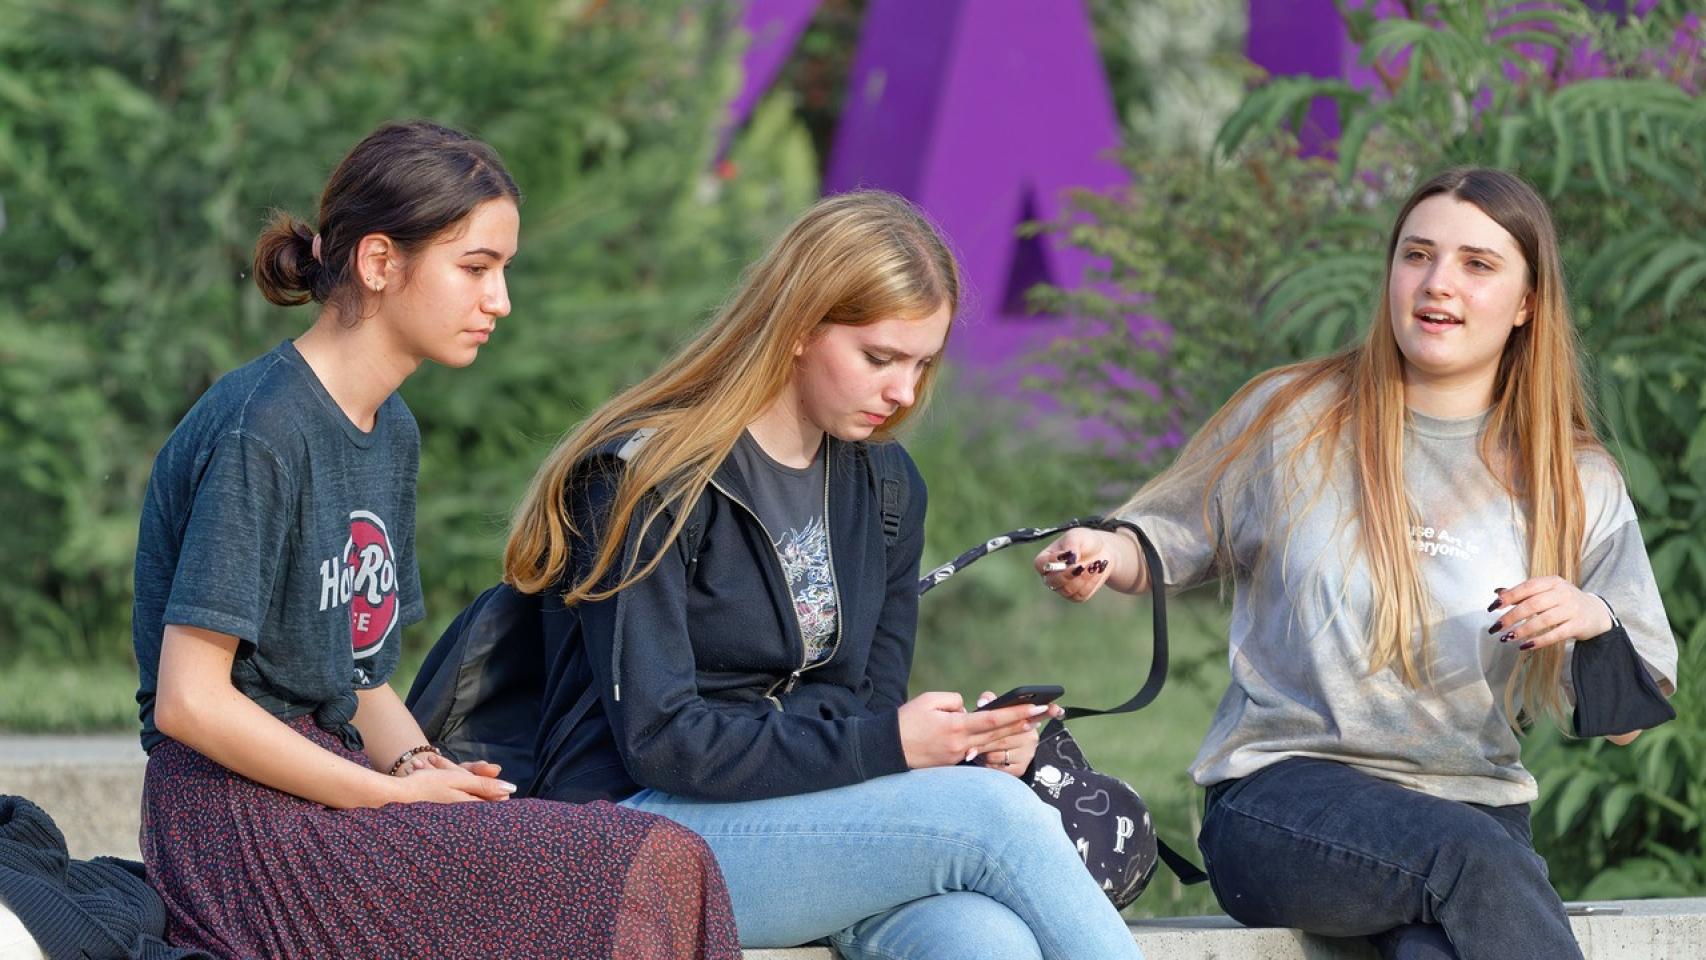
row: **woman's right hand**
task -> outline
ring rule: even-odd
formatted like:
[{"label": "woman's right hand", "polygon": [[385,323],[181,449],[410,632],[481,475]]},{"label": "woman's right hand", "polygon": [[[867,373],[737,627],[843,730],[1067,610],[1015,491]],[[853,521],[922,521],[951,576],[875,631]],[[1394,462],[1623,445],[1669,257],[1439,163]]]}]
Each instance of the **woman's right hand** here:
[{"label": "woman's right hand", "polygon": [[1064,598],[1074,602],[1085,602],[1107,583],[1120,592],[1135,593],[1148,587],[1141,553],[1135,538],[1122,530],[1113,532],[1074,527],[1037,554],[1033,564],[1044,584]]},{"label": "woman's right hand", "polygon": [[500,801],[506,799],[517,790],[514,785],[494,777],[482,776],[460,766],[445,761],[446,765],[412,770],[405,776],[398,778],[399,802],[453,803],[479,801]]},{"label": "woman's right hand", "polygon": [[966,712],[961,694],[951,692],[927,692],[918,695],[899,708],[899,726],[904,755],[909,769],[948,766],[972,760],[989,745],[1020,734],[1040,722],[1039,717],[1049,709],[1047,705],[1022,704],[995,710]]}]

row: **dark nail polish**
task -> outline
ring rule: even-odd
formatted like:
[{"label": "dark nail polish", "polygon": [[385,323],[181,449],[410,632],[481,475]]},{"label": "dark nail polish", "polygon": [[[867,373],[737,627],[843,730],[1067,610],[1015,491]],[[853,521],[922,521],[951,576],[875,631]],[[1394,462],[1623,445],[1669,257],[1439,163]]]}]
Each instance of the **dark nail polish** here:
[{"label": "dark nail polish", "polygon": [[1509,588],[1494,588],[1495,595],[1501,595]]},{"label": "dark nail polish", "polygon": [[1506,643],[1514,639],[1514,631],[1503,634],[1499,638],[1499,642]]},{"label": "dark nail polish", "polygon": [[1085,568],[1082,564],[1073,568],[1070,572],[1070,576],[1076,577],[1085,572]]},{"label": "dark nail polish", "polygon": [[1089,564],[1089,570],[1093,573],[1099,574],[1106,570],[1108,566],[1108,560],[1104,559],[1099,559]]},{"label": "dark nail polish", "polygon": [[1497,599],[1490,604],[1487,609],[1488,612],[1495,612],[1501,605],[1501,601]]},{"label": "dark nail polish", "polygon": [[1519,650],[1526,651],[1535,647],[1535,642],[1532,641],[1523,643],[1519,646]]},{"label": "dark nail polish", "polygon": [[1503,628],[1502,621],[1494,623],[1487,631],[1490,634],[1498,634]]},{"label": "dark nail polish", "polygon": [[1057,555],[1057,560],[1069,564],[1075,564],[1077,559],[1075,551],[1066,551]]}]

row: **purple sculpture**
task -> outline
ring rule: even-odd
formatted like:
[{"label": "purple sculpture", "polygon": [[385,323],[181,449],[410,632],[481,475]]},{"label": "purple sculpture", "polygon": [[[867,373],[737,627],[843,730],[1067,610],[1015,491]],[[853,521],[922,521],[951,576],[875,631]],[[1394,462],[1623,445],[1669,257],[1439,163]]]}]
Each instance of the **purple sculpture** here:
[{"label": "purple sculpture", "polygon": [[[1248,58],[1272,75],[1304,75],[1325,78],[1351,78],[1360,85],[1373,83],[1373,72],[1357,66],[1358,49],[1351,41],[1333,0],[1251,0],[1248,6],[1249,23],[1245,48]],[[1315,99],[1302,129],[1297,131],[1300,146],[1306,153],[1318,153],[1336,140],[1340,131],[1336,106],[1326,98]]]},{"label": "purple sculpture", "polygon": [[915,200],[935,217],[960,253],[973,300],[950,348],[957,360],[984,368],[1003,369],[1066,330],[1066,320],[1030,315],[1023,305],[1023,291],[1043,280],[1069,287],[1080,282],[1091,257],[1052,234],[1023,240],[1015,236],[1015,227],[1026,220],[1060,216],[1066,189],[1080,187],[1103,191],[1127,183],[1124,171],[1109,154],[1120,144],[1114,110],[1084,8],[1077,0],[1037,3],[1032,0],[873,0],[867,13],[824,189],[830,192],[868,185],[895,190]]},{"label": "purple sculpture", "polygon": [[[1023,305],[1024,290],[1043,281],[1069,286],[1079,283],[1091,258],[1052,235],[1021,240],[1014,229],[1025,220],[1055,218],[1063,212],[1063,191],[1077,186],[1103,191],[1128,182],[1123,170],[1109,155],[1120,143],[1113,107],[1083,5],[1079,0],[930,0],[872,0],[867,12],[825,181],[826,193],[866,186],[894,190],[916,201],[935,218],[961,255],[971,299],[949,349],[959,362],[986,369],[1004,370],[1068,328],[1062,319],[1031,315]],[[748,82],[731,111],[739,123],[787,58],[772,37],[793,45],[816,4],[807,0],[752,0],[744,21],[756,37],[747,61]]]},{"label": "purple sculpture", "polygon": [[742,87],[730,107],[730,117],[721,137],[718,155],[723,155],[734,132],[748,120],[763,94],[773,84],[822,0],[750,0],[741,19],[741,28],[752,38],[742,60]]}]

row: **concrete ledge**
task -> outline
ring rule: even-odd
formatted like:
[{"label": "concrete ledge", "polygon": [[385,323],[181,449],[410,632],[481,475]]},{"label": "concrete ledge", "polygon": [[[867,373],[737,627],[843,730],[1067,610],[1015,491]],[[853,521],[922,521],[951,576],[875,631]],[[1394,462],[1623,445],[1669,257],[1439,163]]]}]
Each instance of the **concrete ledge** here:
[{"label": "concrete ledge", "polygon": [[38,804],[50,815],[66,837],[68,850],[73,859],[87,859],[105,854],[140,861],[141,787],[147,758],[134,734],[96,737],[0,736],[0,794],[20,795]]},{"label": "concrete ledge", "polygon": [[[1376,955],[1363,941],[1315,937],[1292,930],[1243,928],[1225,917],[1197,917],[1136,922],[1132,927],[1134,939],[1149,960],[1366,960]],[[1623,901],[1609,905],[1624,910],[1621,915],[1572,917],[1572,924],[1587,960],[1679,960],[1706,956],[1706,899]],[[7,960],[39,960],[41,953],[17,919],[0,904],[0,958]],[[836,960],[828,948],[745,950],[745,960]]]},{"label": "concrete ledge", "polygon": [[[71,855],[80,859],[106,854],[140,860],[139,845],[141,779],[146,760],[133,736],[111,737],[0,737],[0,793],[27,796],[51,814],[66,835]],[[1134,939],[1150,960],[1372,960],[1376,955],[1363,941],[1317,937],[1286,929],[1242,927],[1224,916],[1137,921],[1131,925]],[[1573,928],[1588,960],[1679,960],[1706,957],[1706,898],[1616,902],[1619,913],[1572,917]],[[36,958],[41,955],[15,918],[0,904],[0,958]],[[746,960],[835,960],[828,948],[810,947],[781,950],[747,950]]]},{"label": "concrete ledge", "polygon": [[[1374,960],[1376,953],[1362,940],[1319,937],[1279,928],[1246,928],[1223,916],[1136,921],[1131,925],[1135,941],[1149,960]],[[1680,960],[1706,957],[1706,898],[1621,901],[1598,905],[1622,910],[1620,914],[1571,917],[1572,927],[1587,960]],[[826,948],[800,948],[788,950],[747,950],[746,960],[834,960],[834,954]]]}]

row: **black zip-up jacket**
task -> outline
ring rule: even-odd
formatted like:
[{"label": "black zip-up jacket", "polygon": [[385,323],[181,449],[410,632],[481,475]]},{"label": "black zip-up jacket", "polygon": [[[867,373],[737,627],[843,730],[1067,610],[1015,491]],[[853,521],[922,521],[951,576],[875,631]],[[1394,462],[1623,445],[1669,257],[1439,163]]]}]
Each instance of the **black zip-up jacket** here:
[{"label": "black zip-up jacket", "polygon": [[[831,654],[806,667],[801,630],[780,558],[753,511],[748,483],[731,457],[720,465],[691,519],[703,522],[693,551],[682,539],[673,544],[653,573],[607,600],[563,609],[561,583],[544,601],[545,694],[534,795],[564,800],[621,799],[647,787],[696,799],[728,801],[791,795],[842,786],[906,770],[896,711],[907,697],[917,611],[916,583],[922,551],[926,490],[913,462],[897,447],[882,454],[899,458],[908,484],[898,539],[886,546],[882,525],[879,472],[866,445],[827,438],[826,523],[839,606]],[[602,528],[623,463],[612,448],[583,466],[566,497],[580,530]],[[642,562],[654,555],[670,523],[660,518],[637,549]],[[569,570],[585,571],[596,546],[596,534],[575,544]],[[633,555],[638,520],[624,534]]]}]

